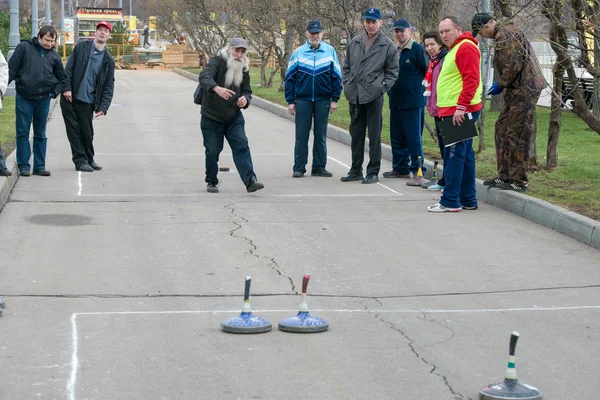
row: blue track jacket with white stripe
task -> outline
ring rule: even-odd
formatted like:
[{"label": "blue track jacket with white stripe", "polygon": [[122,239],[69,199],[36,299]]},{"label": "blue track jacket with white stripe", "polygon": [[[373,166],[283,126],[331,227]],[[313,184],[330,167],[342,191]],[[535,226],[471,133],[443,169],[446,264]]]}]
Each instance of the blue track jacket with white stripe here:
[{"label": "blue track jacket with white stripe", "polygon": [[327,43],[321,42],[319,48],[314,51],[307,42],[295,50],[290,59],[285,78],[285,97],[288,104],[294,104],[296,100],[313,101],[330,100],[334,102],[338,102],[342,91],[342,74],[335,49]]}]

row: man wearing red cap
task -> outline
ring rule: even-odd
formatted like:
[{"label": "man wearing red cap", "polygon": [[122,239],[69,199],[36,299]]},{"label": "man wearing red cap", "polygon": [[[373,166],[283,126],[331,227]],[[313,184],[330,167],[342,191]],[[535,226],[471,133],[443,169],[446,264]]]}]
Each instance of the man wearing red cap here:
[{"label": "man wearing red cap", "polygon": [[97,23],[94,39],[81,41],[74,49],[68,60],[66,70],[66,82],[60,104],[72,153],[72,159],[77,171],[90,172],[103,168],[94,161],[93,135],[94,137],[93,118],[106,115],[112,101],[114,86],[114,75],[115,63],[106,46],[112,30],[111,24],[105,21]]}]

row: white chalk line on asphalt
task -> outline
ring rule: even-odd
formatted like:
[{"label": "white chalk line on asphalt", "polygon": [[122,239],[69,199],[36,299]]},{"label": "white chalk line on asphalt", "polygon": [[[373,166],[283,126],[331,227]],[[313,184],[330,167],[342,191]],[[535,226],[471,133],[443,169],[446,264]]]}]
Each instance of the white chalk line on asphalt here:
[{"label": "white chalk line on asphalt", "polygon": [[[69,400],[76,400],[75,391],[79,361],[78,356],[78,337],[77,316],[101,316],[146,315],[170,315],[193,314],[231,314],[240,313],[240,309],[233,310],[183,310],[161,311],[118,311],[96,312],[86,312],[74,313],[71,317],[72,340],[71,372],[67,387],[67,391]],[[311,309],[310,311],[314,313],[354,313],[361,314],[401,313],[412,314],[416,313],[420,314],[427,313],[465,313],[469,314],[482,313],[523,312],[558,311],[587,310],[600,310],[600,305],[586,305],[584,306],[548,307],[499,308],[495,309],[386,309]],[[253,310],[254,313],[295,313],[299,310],[297,309],[283,309],[279,310],[267,309],[262,310],[258,309]]]},{"label": "white chalk line on asphalt", "polygon": [[[96,153],[95,156],[137,156],[197,156],[204,156],[204,153]],[[289,156],[294,154],[292,153],[252,153],[251,155],[254,157],[282,156]],[[232,153],[221,153],[220,156],[232,156]]]},{"label": "white chalk line on asphalt", "polygon": [[80,170],[78,173],[78,196],[81,196],[82,194],[82,173]]},{"label": "white chalk line on asphalt", "polygon": [[[78,194],[83,197],[159,197],[157,196],[172,197],[200,196],[219,197],[213,193],[166,193],[162,194],[158,193],[139,193],[137,194],[129,193],[123,194]],[[389,194],[366,194],[362,193],[360,194],[275,194],[255,195],[255,197],[267,198],[272,197],[291,197],[295,198],[308,197],[334,198],[339,197],[389,197],[394,195]],[[239,194],[233,193],[226,193],[237,196]],[[246,196],[246,194],[240,193],[239,196]],[[395,195],[402,195],[399,192]]]},{"label": "white chalk line on asphalt", "polygon": [[[403,195],[403,194],[392,189],[387,186],[377,182],[377,186],[378,185],[398,195]],[[328,156],[329,159],[336,162],[349,169],[351,168],[347,165],[336,159],[332,157]]]}]

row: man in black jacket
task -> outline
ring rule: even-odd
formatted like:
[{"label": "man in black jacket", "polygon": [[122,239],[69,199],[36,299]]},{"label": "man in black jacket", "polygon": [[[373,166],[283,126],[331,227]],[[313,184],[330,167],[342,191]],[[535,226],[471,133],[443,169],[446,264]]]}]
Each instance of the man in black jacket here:
[{"label": "man in black jacket", "polygon": [[204,93],[202,100],[201,115],[201,127],[204,140],[205,153],[207,192],[218,193],[219,182],[217,177],[219,156],[226,138],[232,150],[234,162],[240,176],[246,187],[248,192],[254,192],[261,189],[265,186],[258,182],[253,167],[248,141],[245,132],[245,122],[241,109],[248,108],[252,93],[249,74],[249,60],[245,53],[249,45],[243,38],[233,38],[227,47],[220,50],[209,62],[199,76],[199,81]]},{"label": "man in black jacket", "polygon": [[[20,176],[31,176],[31,171],[34,175],[51,176],[50,172],[45,167],[45,161],[47,141],[46,134],[46,125],[49,112],[50,100],[60,94],[65,78],[65,74],[62,62],[54,47],[57,32],[52,26],[46,25],[39,30],[37,37],[23,41],[18,45],[9,61],[9,84],[14,80],[16,84],[16,155]],[[34,131],[33,142],[33,172],[31,170],[30,161],[32,149],[29,142],[29,135],[32,122]]]},{"label": "man in black jacket", "polygon": [[112,30],[111,24],[105,21],[101,21],[96,26],[94,41],[85,40],[77,44],[68,60],[66,70],[66,81],[60,103],[63,116],[72,153],[72,159],[77,171],[92,172],[103,168],[94,161],[93,135],[94,137],[93,119],[107,114],[113,96],[115,63],[106,46]]}]

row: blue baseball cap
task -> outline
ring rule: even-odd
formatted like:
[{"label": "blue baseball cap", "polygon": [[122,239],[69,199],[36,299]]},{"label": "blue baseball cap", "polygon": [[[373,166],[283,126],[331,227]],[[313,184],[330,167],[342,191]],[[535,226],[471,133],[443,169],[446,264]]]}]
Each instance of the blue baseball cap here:
[{"label": "blue baseball cap", "polygon": [[313,20],[311,21],[310,21],[307,27],[307,31],[312,34],[313,33],[317,33],[322,32],[322,29],[321,24],[319,20]]},{"label": "blue baseball cap", "polygon": [[399,19],[395,21],[393,27],[394,30],[404,30],[412,27],[406,19]]},{"label": "blue baseball cap", "polygon": [[365,12],[363,16],[363,19],[380,20],[382,19],[382,15],[379,9],[375,8],[370,8],[365,11]]}]

